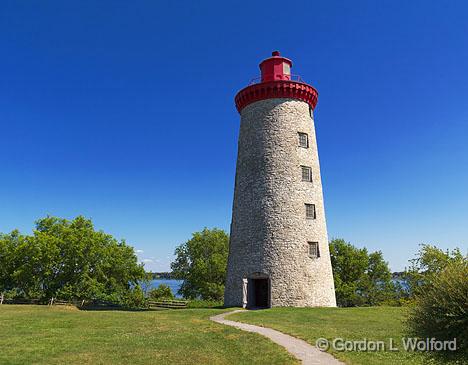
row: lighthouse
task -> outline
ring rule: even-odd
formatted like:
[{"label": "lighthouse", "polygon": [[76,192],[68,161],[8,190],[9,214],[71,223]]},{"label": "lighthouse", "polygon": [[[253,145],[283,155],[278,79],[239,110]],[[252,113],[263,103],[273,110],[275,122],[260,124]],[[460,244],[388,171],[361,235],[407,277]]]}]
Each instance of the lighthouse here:
[{"label": "lighthouse", "polygon": [[225,305],[252,308],[283,306],[301,307],[316,306],[336,306],[334,284],[329,250],[319,162],[314,123],[314,111],[318,95],[316,89],[291,74],[292,61],[276,51],[271,56],[260,63],[261,78],[238,92],[235,98],[236,107],[240,115],[240,127],[227,273],[224,298]]}]

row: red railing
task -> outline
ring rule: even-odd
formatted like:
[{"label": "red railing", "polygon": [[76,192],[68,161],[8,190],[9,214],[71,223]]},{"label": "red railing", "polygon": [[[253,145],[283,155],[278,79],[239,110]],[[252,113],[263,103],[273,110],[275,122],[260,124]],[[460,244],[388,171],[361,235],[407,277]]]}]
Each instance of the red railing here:
[{"label": "red railing", "polygon": [[[291,74],[289,79],[283,79],[286,80],[295,81],[299,82],[304,83],[304,81],[301,77],[300,75]],[[251,86],[249,85],[257,84],[261,82],[261,76],[257,76],[259,77],[253,78],[251,79],[248,85]]]}]

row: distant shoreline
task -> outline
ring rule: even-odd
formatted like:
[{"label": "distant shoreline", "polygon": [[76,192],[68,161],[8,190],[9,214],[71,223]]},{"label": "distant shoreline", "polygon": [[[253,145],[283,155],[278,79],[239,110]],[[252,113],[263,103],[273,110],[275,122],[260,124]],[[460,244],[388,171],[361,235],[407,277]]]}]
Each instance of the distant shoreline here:
[{"label": "distant shoreline", "polygon": [[158,279],[165,279],[167,280],[176,279],[171,272],[148,272],[149,276],[150,275],[153,280]]}]

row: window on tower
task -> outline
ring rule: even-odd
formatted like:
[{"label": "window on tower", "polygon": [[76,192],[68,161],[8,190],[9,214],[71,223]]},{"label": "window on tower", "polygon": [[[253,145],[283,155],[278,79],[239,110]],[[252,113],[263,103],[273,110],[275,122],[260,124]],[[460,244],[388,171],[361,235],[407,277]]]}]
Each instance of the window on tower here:
[{"label": "window on tower", "polygon": [[319,258],[320,256],[320,254],[318,242],[308,242],[309,256],[309,257],[314,258]]},{"label": "window on tower", "polygon": [[308,182],[312,182],[312,171],[310,167],[306,166],[301,166],[302,172],[302,181]]},{"label": "window on tower", "polygon": [[306,212],[306,218],[309,219],[316,219],[316,213],[315,204],[305,204]]},{"label": "window on tower", "polygon": [[298,133],[299,141],[299,146],[303,148],[309,148],[308,134],[300,132]]}]

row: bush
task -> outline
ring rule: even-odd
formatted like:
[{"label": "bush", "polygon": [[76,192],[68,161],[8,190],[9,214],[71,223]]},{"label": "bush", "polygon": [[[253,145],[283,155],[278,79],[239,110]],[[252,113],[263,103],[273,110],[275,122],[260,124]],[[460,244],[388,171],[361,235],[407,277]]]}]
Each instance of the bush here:
[{"label": "bush", "polygon": [[187,305],[188,308],[216,308],[223,307],[223,301],[211,300],[190,300]]},{"label": "bush", "polygon": [[451,251],[447,250],[445,251],[433,245],[426,244],[422,244],[415,258],[410,261],[410,267],[405,272],[403,277],[407,286],[407,290],[410,298],[426,291],[426,286],[430,286],[433,279],[439,275],[449,264],[457,262],[462,262],[466,259],[458,248]]},{"label": "bush", "polygon": [[415,303],[409,316],[407,324],[412,335],[422,338],[435,338],[438,340],[450,340],[457,339],[457,348],[459,353],[468,354],[468,261],[466,258],[462,261],[456,261],[451,263],[442,271],[438,275],[433,277],[430,284],[425,286],[425,290],[420,292],[416,297]]},{"label": "bush", "polygon": [[148,296],[151,300],[172,299],[174,299],[174,295],[170,287],[164,284],[160,284],[158,287],[153,289],[149,291]]},{"label": "bush", "polygon": [[140,286],[136,286],[136,287],[126,292],[122,299],[120,304],[128,308],[142,308],[146,307],[146,299],[144,295],[144,293]]}]

